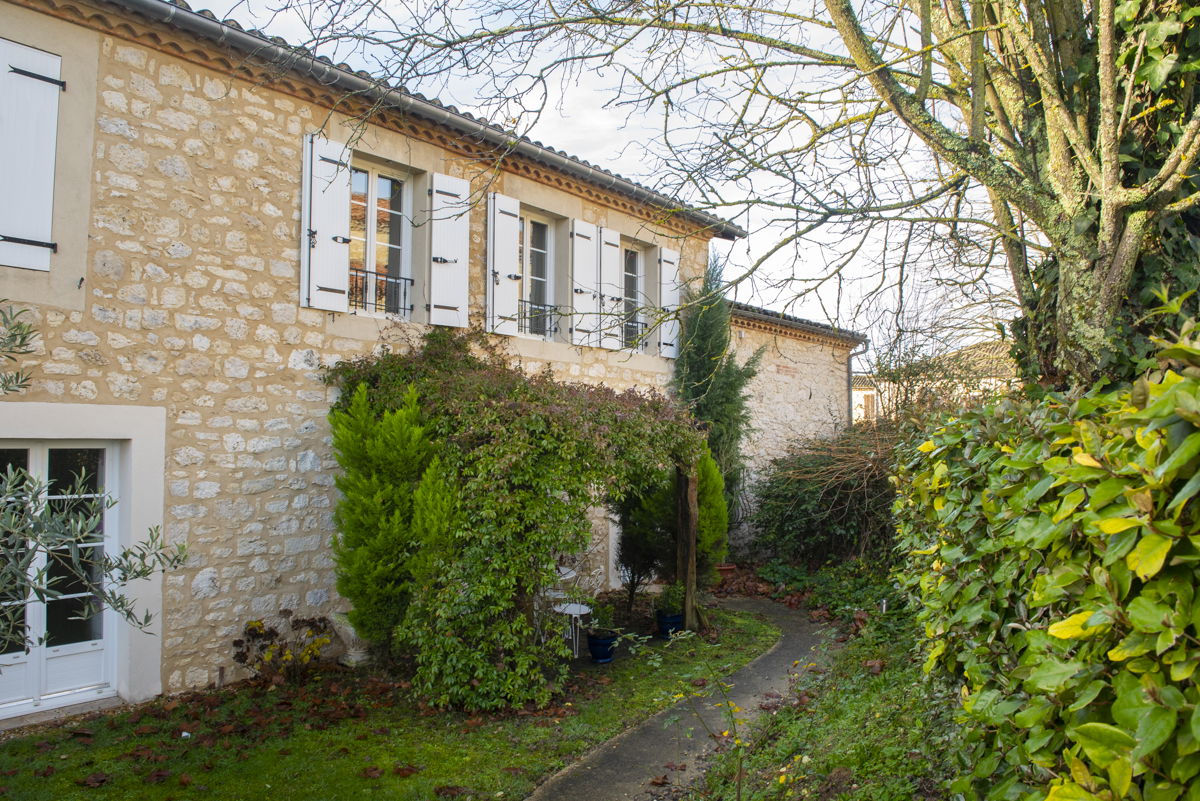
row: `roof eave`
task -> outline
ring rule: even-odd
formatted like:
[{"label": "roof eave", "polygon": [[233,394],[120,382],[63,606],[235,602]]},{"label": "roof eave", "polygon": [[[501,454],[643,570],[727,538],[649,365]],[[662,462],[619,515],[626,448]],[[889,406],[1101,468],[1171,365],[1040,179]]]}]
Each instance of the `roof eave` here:
[{"label": "roof eave", "polygon": [[866,344],[870,339],[858,332],[828,326],[774,313],[738,302],[731,302],[731,314],[735,317],[769,323],[824,337],[857,345]]}]

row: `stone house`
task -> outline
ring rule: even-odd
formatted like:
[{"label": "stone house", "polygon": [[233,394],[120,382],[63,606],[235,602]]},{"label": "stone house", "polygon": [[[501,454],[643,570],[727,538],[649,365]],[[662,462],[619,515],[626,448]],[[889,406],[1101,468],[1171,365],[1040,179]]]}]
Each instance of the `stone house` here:
[{"label": "stone house", "polygon": [[[246,620],[286,609],[327,614],[336,608],[329,543],[334,492],[326,415],[332,398],[320,370],[431,326],[481,326],[503,338],[514,358],[533,370],[547,365],[562,379],[662,390],[669,381],[678,332],[670,314],[683,284],[702,273],[711,237],[743,237],[737,226],[578,160],[426,99],[378,86],[347,68],[299,55],[262,35],[161,0],[1,0],[0,13],[0,131],[0,297],[27,309],[41,336],[38,351],[22,363],[35,376],[30,390],[0,399],[0,464],[18,464],[41,476],[60,479],[84,469],[117,501],[104,522],[105,547],[128,546],[155,525],[190,551],[186,567],[133,589],[135,603],[155,616],[151,632],[134,631],[106,613],[86,622],[72,618],[87,596],[25,605],[27,625],[47,643],[0,657],[0,720],[88,702],[130,700],[219,682],[232,665],[230,643]],[[831,396],[848,373],[839,348],[826,338],[796,372],[813,369]],[[597,584],[615,584],[609,521],[598,521]]]}]

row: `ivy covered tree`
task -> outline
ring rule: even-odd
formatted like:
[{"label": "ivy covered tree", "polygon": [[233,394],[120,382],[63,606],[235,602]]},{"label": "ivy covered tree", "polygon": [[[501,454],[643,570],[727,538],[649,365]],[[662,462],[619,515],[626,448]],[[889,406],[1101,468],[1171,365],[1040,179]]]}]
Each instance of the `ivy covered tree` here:
[{"label": "ivy covered tree", "polygon": [[739,365],[731,343],[731,308],[723,293],[724,284],[720,260],[710,259],[700,287],[689,289],[681,315],[681,341],[675,367],[673,382],[676,390],[698,420],[706,427],[709,450],[722,476],[728,512],[737,517],[738,499],[743,480],[744,466],[741,444],[750,427],[747,387],[756,374],[763,350],[759,350],[743,364]]}]

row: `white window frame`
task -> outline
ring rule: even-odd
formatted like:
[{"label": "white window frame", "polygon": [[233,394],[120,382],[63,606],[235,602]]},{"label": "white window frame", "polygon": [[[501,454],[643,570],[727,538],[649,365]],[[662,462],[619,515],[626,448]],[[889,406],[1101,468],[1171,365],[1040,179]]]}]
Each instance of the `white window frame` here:
[{"label": "white window frame", "polygon": [[[166,409],[161,406],[104,405],[104,414],[97,414],[94,403],[4,401],[3,406],[5,431],[20,432],[26,440],[46,440],[48,444],[76,441],[116,443],[119,454],[119,468],[115,470],[122,498],[114,510],[119,516],[118,529],[124,539],[118,545],[124,549],[144,540],[147,530],[162,525],[166,495]],[[147,579],[126,585],[123,592],[139,613],[150,613],[153,623],[144,631],[121,621],[115,627],[116,695],[132,704],[150,699],[162,691],[162,657],[164,645],[163,577],[160,571]],[[0,714],[7,718],[25,713],[11,707]]]},{"label": "white window frame", "polygon": [[[348,296],[349,313],[368,317],[412,319],[417,297],[417,289],[413,272],[413,186],[415,175],[403,169],[384,167],[356,157],[351,159],[349,180],[351,185],[350,198],[351,209],[355,205],[353,188],[354,172],[364,172],[368,175],[367,200],[368,218],[365,232],[364,253],[364,273],[377,275],[376,263],[377,245],[377,226],[373,224],[375,212],[378,208],[378,179],[383,178],[399,181],[402,185],[401,200],[403,208],[398,216],[401,221],[401,266],[399,278],[404,291],[397,311],[378,310],[377,282],[363,276],[365,284],[361,306],[355,306],[352,280]],[[354,268],[348,265],[348,279],[353,278]],[[355,239],[352,228],[348,235],[353,242]]]},{"label": "white window frame", "polygon": [[518,262],[521,276],[520,303],[529,308],[532,303],[533,278],[532,273],[532,232],[534,223],[545,226],[546,232],[545,267],[545,289],[543,306],[548,307],[549,317],[545,332],[539,333],[529,331],[529,320],[524,313],[519,314],[519,335],[530,338],[550,340],[555,338],[559,328],[557,309],[555,302],[557,253],[555,237],[556,221],[548,216],[522,207],[519,216],[520,241]]},{"label": "white window frame", "polygon": [[[29,599],[26,603],[26,625],[34,642],[29,652],[0,655],[0,671],[9,670],[10,676],[23,668],[28,672],[27,685],[30,689],[29,697],[0,702],[0,719],[111,697],[118,694],[117,670],[122,620],[111,609],[105,608],[99,612],[102,630],[100,638],[56,646],[36,642],[45,631],[47,603]],[[71,440],[47,439],[0,439],[0,448],[28,450],[29,456],[28,470],[36,479],[47,480],[50,449],[86,448],[104,450],[104,474],[100,492],[118,502],[104,511],[104,535],[102,544],[106,554],[118,553],[125,538],[122,531],[120,446],[117,442],[87,439]],[[67,658],[98,652],[99,675],[94,682],[78,687],[51,692],[45,686],[49,663],[56,658]],[[34,572],[45,567],[46,557],[39,554],[31,568]],[[47,499],[55,498],[61,488],[51,487]]]}]

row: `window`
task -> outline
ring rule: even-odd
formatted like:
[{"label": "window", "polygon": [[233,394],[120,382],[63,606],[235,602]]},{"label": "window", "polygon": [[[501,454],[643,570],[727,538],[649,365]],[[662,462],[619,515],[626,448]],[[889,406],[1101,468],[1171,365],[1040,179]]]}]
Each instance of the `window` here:
[{"label": "window", "polygon": [[642,279],[644,274],[642,250],[626,247],[623,251],[622,294],[622,347],[641,349],[645,346],[645,334],[646,324],[641,318],[640,312],[642,293]]},{"label": "window", "polygon": [[353,167],[350,172],[351,187],[350,202],[350,249],[348,305],[351,311],[360,310],[409,316],[412,311],[412,281],[409,269],[409,225],[408,182],[398,176],[385,174],[373,169]]},{"label": "window", "polygon": [[365,312],[410,315],[434,325],[464,327],[468,326],[470,215],[470,185],[466,179],[437,173],[416,173],[369,162],[378,154],[363,153],[359,160],[346,145],[316,133],[305,135],[301,204],[300,305],[336,313]]},{"label": "window", "polygon": [[552,302],[553,294],[553,263],[551,225],[548,221],[525,214],[520,217],[518,233],[519,240],[518,259],[521,269],[521,295],[519,303],[519,333],[545,337],[556,332],[555,307]]}]

